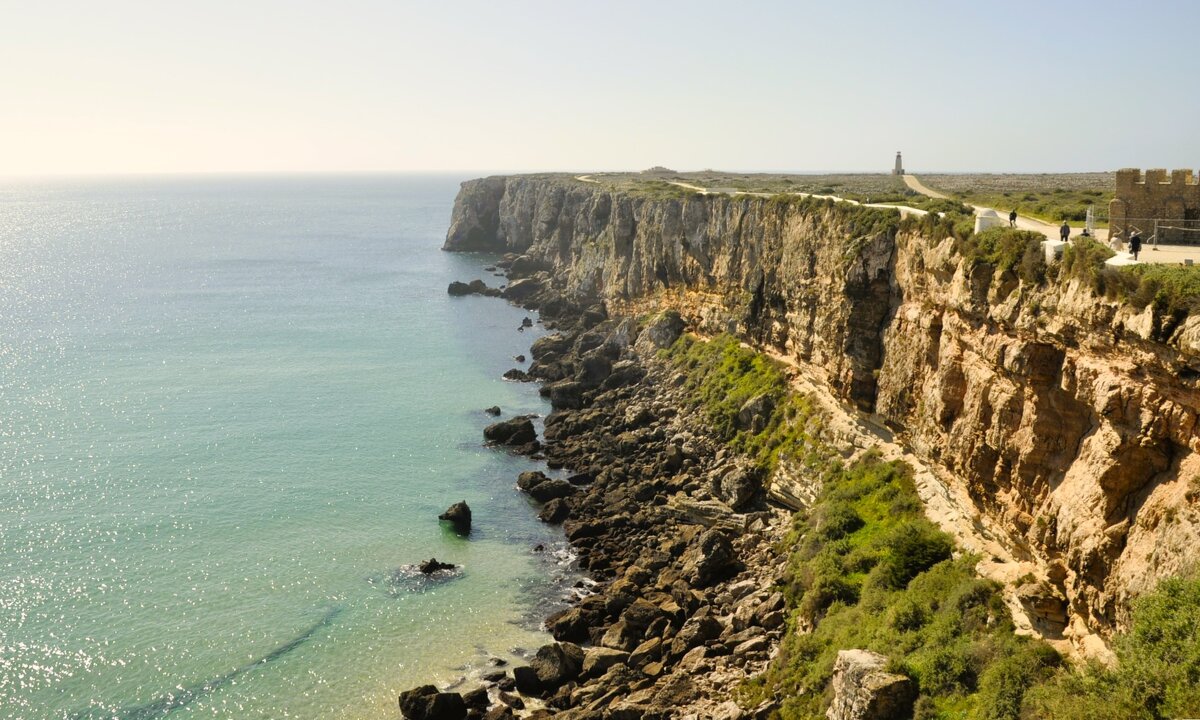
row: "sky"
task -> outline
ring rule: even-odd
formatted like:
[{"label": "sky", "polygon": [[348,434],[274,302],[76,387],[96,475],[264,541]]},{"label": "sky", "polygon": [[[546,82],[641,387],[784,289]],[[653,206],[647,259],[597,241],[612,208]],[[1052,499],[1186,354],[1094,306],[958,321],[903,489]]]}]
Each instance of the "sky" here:
[{"label": "sky", "polygon": [[888,171],[899,149],[909,171],[1040,172],[1200,166],[1200,1],[987,2],[857,1],[493,0],[348,0],[0,1],[0,175],[264,172],[588,171],[637,170],[660,164],[677,170],[802,171]]}]

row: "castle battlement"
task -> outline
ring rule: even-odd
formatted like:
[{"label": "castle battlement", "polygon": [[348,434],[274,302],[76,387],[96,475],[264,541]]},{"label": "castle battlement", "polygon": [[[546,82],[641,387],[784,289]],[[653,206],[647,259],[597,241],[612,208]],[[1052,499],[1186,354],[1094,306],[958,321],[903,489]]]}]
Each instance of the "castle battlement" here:
[{"label": "castle battlement", "polygon": [[1192,169],[1176,169],[1169,172],[1165,169],[1148,169],[1144,171],[1134,168],[1127,168],[1116,171],[1116,184],[1118,196],[1124,190],[1133,190],[1135,186],[1157,186],[1164,185],[1170,187],[1200,187],[1199,183]]},{"label": "castle battlement", "polygon": [[[1177,169],[1169,172],[1165,169],[1145,169],[1126,168],[1117,171],[1115,197],[1110,203],[1110,229],[1115,233],[1126,235],[1134,228],[1147,233],[1155,226],[1155,221],[1164,221],[1178,227],[1200,222],[1200,182],[1191,169]],[[1190,238],[1179,238],[1180,242],[1195,242]],[[1162,237],[1160,241],[1177,240],[1173,238]]]}]

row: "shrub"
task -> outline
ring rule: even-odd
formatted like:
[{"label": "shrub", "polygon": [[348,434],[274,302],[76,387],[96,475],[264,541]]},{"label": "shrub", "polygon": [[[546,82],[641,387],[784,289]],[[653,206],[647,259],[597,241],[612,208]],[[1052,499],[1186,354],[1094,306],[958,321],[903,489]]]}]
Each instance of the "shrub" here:
[{"label": "shrub", "polygon": [[953,547],[950,537],[922,519],[905,522],[893,530],[883,544],[888,553],[874,571],[886,586],[892,588],[903,588],[916,576],[939,562],[950,558]]}]

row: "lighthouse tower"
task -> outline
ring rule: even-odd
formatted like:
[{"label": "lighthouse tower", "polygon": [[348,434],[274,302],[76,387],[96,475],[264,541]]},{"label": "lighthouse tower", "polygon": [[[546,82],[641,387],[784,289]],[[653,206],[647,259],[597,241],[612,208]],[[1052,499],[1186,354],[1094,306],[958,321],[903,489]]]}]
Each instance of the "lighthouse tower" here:
[{"label": "lighthouse tower", "polygon": [[902,162],[901,153],[900,151],[897,151],[895,160],[895,164],[894,168],[892,172],[893,175],[904,175],[905,173]]}]

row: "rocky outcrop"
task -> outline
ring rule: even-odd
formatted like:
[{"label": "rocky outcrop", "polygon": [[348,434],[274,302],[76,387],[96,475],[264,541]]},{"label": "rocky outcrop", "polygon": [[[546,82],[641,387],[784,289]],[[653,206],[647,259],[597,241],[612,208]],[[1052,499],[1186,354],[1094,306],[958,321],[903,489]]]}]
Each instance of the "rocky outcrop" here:
[{"label": "rocky outcrop", "polygon": [[452,505],[443,513],[439,516],[439,520],[448,521],[458,534],[468,535],[471,529],[472,515],[471,509],[465,501],[461,501]]},{"label": "rocky outcrop", "polygon": [[[825,203],[710,194],[658,200],[557,176],[522,176],[471,181],[459,195],[445,248],[503,250],[538,283],[528,297],[553,309],[562,297],[599,296],[615,314],[638,316],[670,308],[700,332],[729,331],[804,368],[807,376],[873,421],[885,425],[950,487],[946,496],[964,496],[971,506],[958,508],[1012,561],[1051,586],[1038,597],[1059,598],[1068,620],[1062,636],[1077,640],[1121,626],[1132,598],[1185,567],[1200,536],[1200,512],[1192,486],[1200,473],[1200,318],[1163,317],[1106,300],[1078,282],[1026,283],[1012,273],[965,261],[935,222],[900,221],[896,214]],[[584,409],[589,384],[610,383],[625,369],[566,375],[553,348],[535,349],[530,375],[553,382],[546,390],[557,409]],[[797,508],[816,492],[785,458],[773,477],[760,479],[767,496]],[[643,354],[663,345],[674,327],[641,336]],[[1047,602],[1029,600],[1047,620],[1058,614]],[[706,503],[737,503],[739,493],[722,493]],[[745,422],[754,424],[757,408],[747,407]],[[701,512],[704,503],[680,503]]]},{"label": "rocky outcrop", "polygon": [[829,720],[898,720],[911,717],[916,690],[912,680],[905,676],[886,672],[887,657],[864,650],[852,649],[839,651],[834,667],[832,685],[833,699],[826,715]]}]

